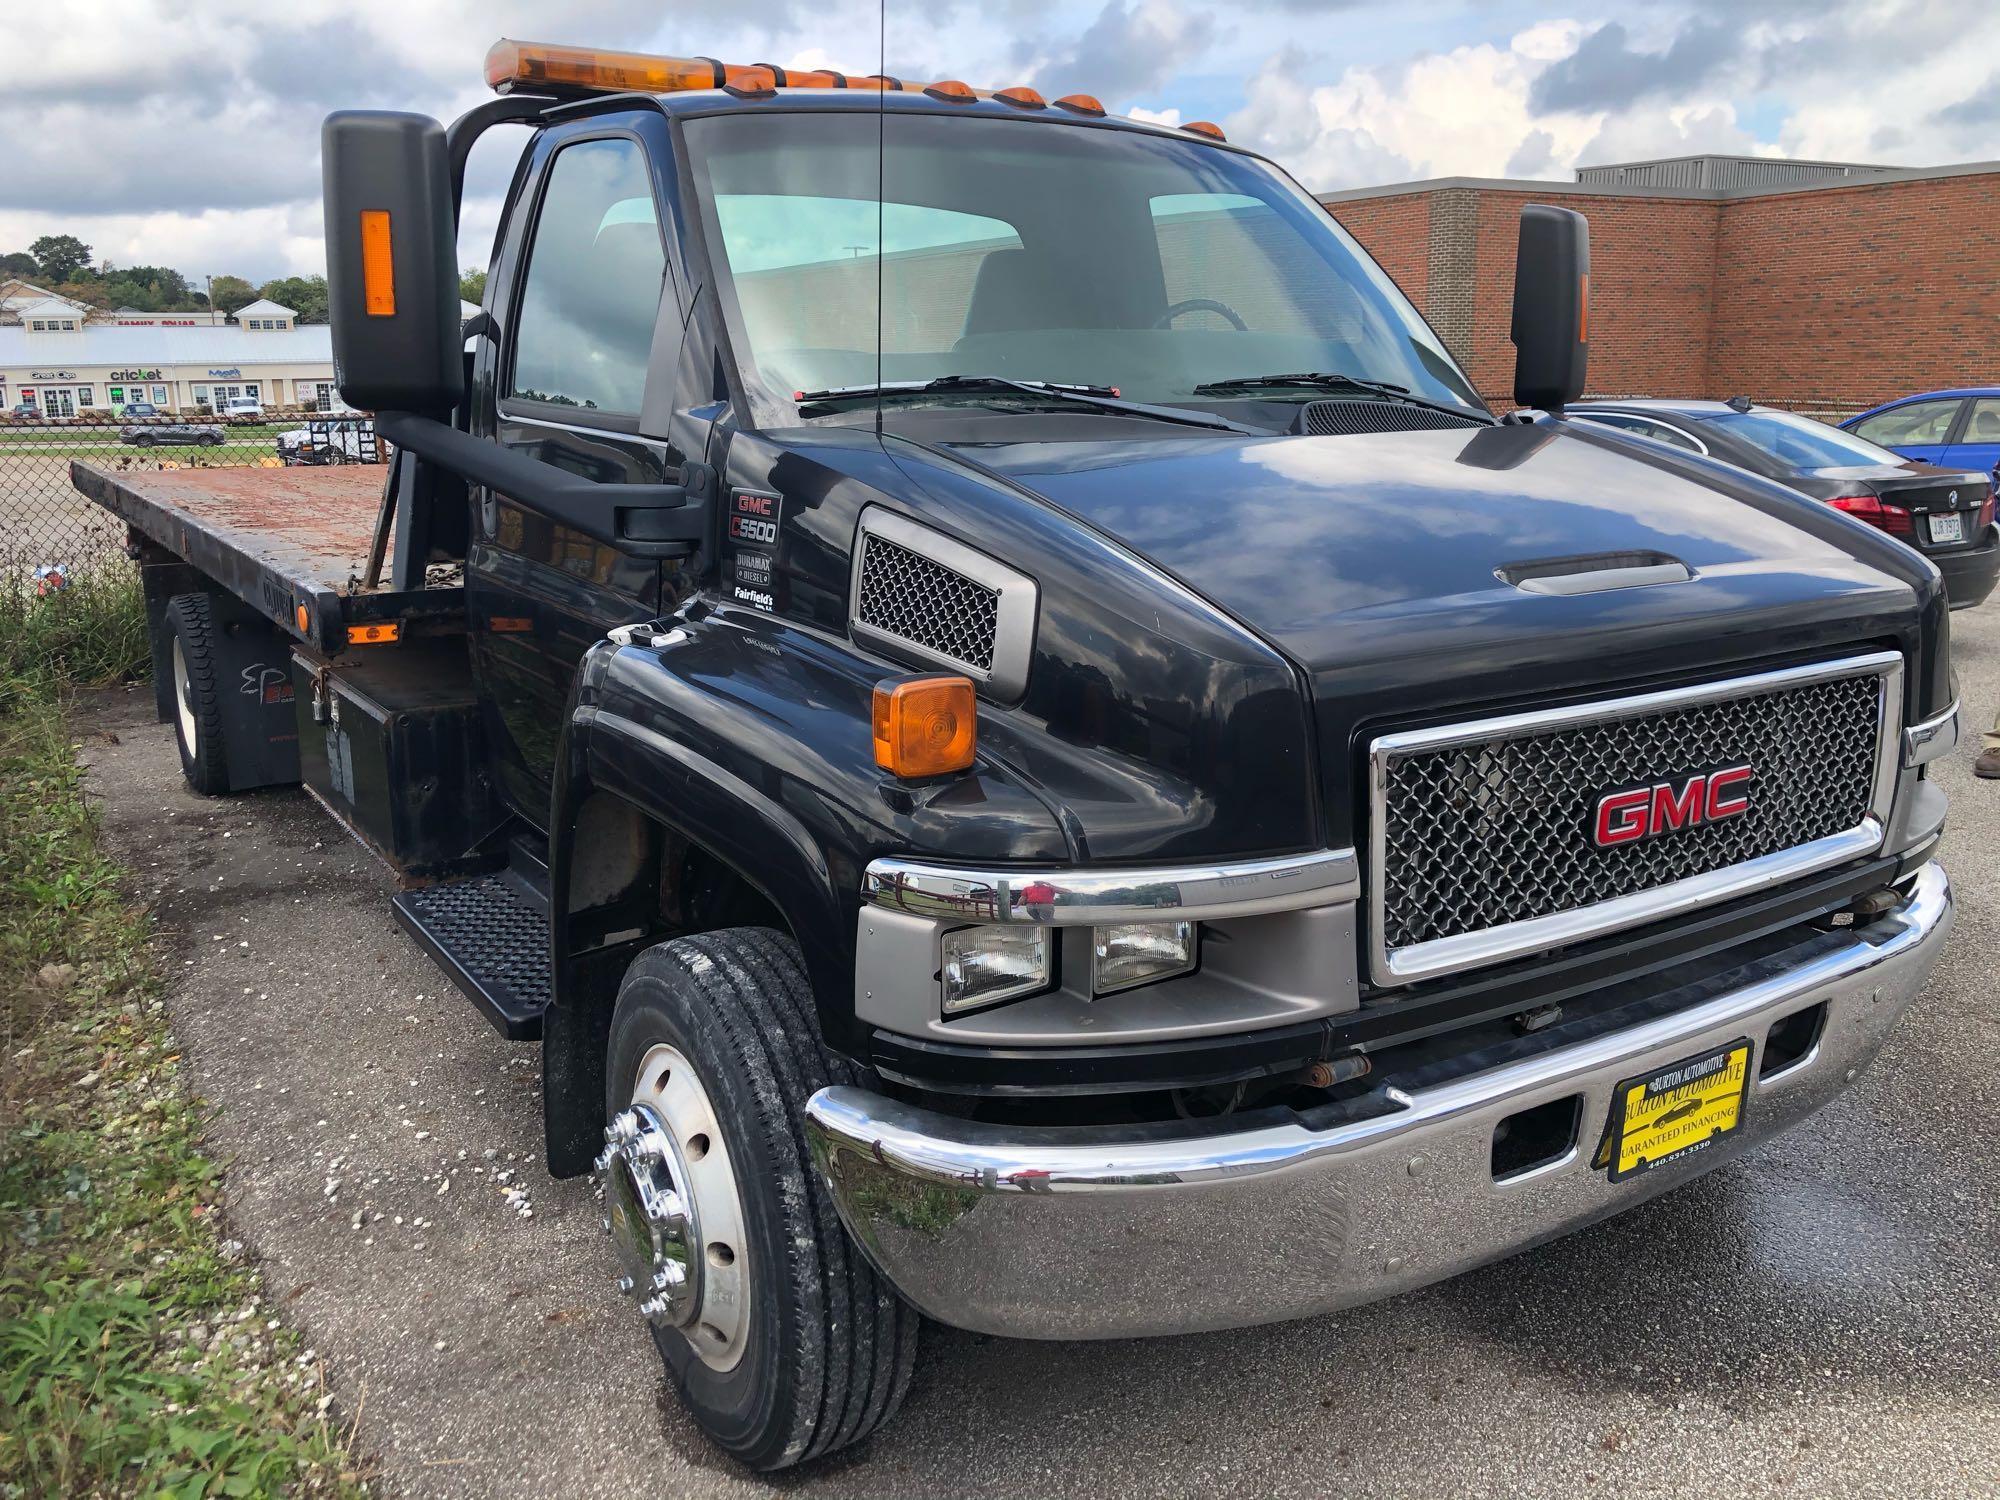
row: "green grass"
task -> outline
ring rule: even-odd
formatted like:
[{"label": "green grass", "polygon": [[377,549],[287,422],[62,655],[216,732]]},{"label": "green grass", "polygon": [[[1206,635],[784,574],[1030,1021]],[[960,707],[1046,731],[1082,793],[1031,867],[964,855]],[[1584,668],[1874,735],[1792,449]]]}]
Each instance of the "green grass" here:
[{"label": "green grass", "polygon": [[72,573],[66,588],[38,595],[31,568],[0,559],[0,715],[34,699],[47,699],[62,690],[136,680],[148,673],[149,653],[143,597],[136,568],[122,559],[110,558]]},{"label": "green grass", "polygon": [[182,1092],[177,1051],[165,1026],[147,920],[122,897],[116,868],[102,855],[67,731],[50,693],[35,691],[0,715],[0,1496],[357,1494],[362,1488],[330,1418],[321,1375],[261,1302],[259,1280],[219,1223],[220,1174],[199,1143],[200,1103]]}]

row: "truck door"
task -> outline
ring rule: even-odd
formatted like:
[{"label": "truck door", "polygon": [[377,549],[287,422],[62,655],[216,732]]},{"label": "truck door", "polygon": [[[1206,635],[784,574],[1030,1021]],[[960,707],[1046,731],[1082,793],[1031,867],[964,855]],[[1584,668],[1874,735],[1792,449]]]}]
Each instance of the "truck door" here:
[{"label": "truck door", "polygon": [[[473,432],[603,483],[671,483],[679,480],[682,454],[638,431],[656,322],[678,334],[681,320],[661,227],[670,150],[663,124],[619,116],[555,128],[538,136],[512,199],[489,283],[487,306],[500,330],[478,353],[472,397]],[[677,565],[635,559],[499,494],[474,486],[466,580],[474,661],[497,780],[510,806],[538,827],[546,827],[554,756],[579,658],[613,626],[663,614],[677,582]]]}]

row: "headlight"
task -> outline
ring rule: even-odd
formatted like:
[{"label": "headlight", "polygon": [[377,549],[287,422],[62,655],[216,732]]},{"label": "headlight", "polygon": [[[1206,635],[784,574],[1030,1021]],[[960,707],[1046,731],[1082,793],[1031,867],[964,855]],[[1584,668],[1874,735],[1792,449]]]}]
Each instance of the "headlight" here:
[{"label": "headlight", "polygon": [[1196,965],[1195,924],[1189,921],[1104,925],[1093,929],[1091,993],[1098,996],[1190,972]]},{"label": "headlight", "polygon": [[942,1010],[948,1017],[1048,988],[1052,978],[1051,951],[1048,929],[1042,926],[1005,924],[962,928],[945,934],[942,940]]}]

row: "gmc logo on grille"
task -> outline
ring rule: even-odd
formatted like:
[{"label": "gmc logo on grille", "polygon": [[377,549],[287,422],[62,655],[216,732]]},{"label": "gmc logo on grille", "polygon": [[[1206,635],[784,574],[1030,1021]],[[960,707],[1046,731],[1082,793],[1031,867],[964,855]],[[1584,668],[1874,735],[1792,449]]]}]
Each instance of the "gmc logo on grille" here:
[{"label": "gmc logo on grille", "polygon": [[1677,783],[1668,781],[1606,793],[1597,801],[1594,820],[1594,843],[1600,847],[1613,847],[1742,815],[1751,807],[1745,788],[1755,774],[1748,764],[1740,764],[1689,776]]}]

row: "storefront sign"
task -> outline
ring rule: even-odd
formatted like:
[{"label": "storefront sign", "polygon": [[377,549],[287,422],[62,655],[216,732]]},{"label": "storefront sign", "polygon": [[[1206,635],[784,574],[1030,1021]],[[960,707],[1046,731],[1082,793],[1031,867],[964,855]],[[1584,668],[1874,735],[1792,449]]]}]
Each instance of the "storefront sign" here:
[{"label": "storefront sign", "polygon": [[114,370],[110,372],[109,379],[115,381],[150,381],[164,378],[163,369],[134,369]]},{"label": "storefront sign", "polygon": [[207,371],[207,375],[212,378],[241,378],[240,368],[232,367],[220,369],[212,368]]},{"label": "storefront sign", "polygon": [[56,370],[36,370],[31,372],[31,378],[40,381],[63,381],[76,379],[76,374],[74,370],[64,369]]}]

